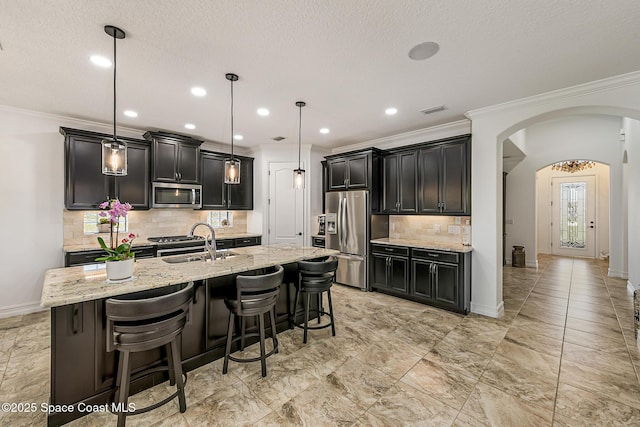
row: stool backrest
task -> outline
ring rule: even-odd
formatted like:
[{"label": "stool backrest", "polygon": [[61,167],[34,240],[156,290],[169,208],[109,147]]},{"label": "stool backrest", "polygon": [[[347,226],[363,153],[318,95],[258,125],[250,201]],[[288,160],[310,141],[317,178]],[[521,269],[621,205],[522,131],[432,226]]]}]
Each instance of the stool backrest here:
[{"label": "stool backrest", "polygon": [[338,259],[334,256],[329,256],[324,259],[316,260],[298,261],[298,269],[302,275],[315,275],[334,274],[338,266]]},{"label": "stool backrest", "polygon": [[105,312],[107,320],[107,352],[118,348],[135,347],[135,351],[141,351],[145,348],[155,348],[181,332],[185,324],[193,300],[194,286],[193,282],[189,282],[183,289],[167,294],[145,298],[134,299],[135,295],[107,299],[105,303]]},{"label": "stool backrest", "polygon": [[238,275],[236,278],[237,300],[237,315],[246,316],[262,313],[264,307],[268,307],[275,305],[284,276],[284,268],[278,265],[271,268],[267,273],[258,275]]}]

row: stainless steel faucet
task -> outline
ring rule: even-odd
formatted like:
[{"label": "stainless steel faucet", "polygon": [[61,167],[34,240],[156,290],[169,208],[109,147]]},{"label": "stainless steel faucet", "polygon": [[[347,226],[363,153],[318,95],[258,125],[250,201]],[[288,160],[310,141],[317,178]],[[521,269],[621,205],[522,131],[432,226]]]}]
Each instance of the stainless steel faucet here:
[{"label": "stainless steel faucet", "polygon": [[202,222],[198,222],[193,225],[190,230],[188,234],[189,237],[193,237],[195,229],[199,226],[203,226],[208,227],[211,232],[211,243],[209,243],[209,239],[205,236],[205,247],[208,252],[213,262],[216,258],[216,241],[214,228],[209,224]]}]

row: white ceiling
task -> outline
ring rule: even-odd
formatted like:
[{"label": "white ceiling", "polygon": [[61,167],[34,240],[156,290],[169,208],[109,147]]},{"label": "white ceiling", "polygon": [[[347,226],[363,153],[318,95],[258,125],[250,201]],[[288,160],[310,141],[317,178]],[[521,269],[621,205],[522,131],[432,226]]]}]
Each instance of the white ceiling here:
[{"label": "white ceiling", "polygon": [[[637,0],[598,1],[594,0],[320,0],[120,0],[0,0],[0,104],[106,123],[112,122],[112,69],[95,67],[88,59],[94,53],[112,58],[112,39],[104,33],[103,26],[110,23],[125,30],[128,38],[118,42],[118,124],[129,128],[167,130],[228,144],[230,105],[227,72],[239,73],[240,79],[235,85],[235,130],[246,138],[238,145],[278,144],[270,139],[280,135],[297,144],[298,112],[295,102],[304,99],[302,143],[319,144],[329,148],[351,144],[462,119],[466,111],[640,69],[640,7]],[[408,49],[425,40],[440,43],[440,52],[431,59],[416,62],[408,58]],[[418,110],[445,103],[447,110],[426,117]],[[191,86],[205,86],[209,95],[197,99],[190,94]],[[265,106],[272,112],[268,118],[258,116],[255,109]],[[121,114],[126,109],[136,110],[140,116],[134,120]],[[385,116],[384,110],[391,105],[398,109],[397,116]],[[330,127],[330,135],[319,135],[319,127]],[[183,128],[187,122],[197,125],[193,132]]]}]

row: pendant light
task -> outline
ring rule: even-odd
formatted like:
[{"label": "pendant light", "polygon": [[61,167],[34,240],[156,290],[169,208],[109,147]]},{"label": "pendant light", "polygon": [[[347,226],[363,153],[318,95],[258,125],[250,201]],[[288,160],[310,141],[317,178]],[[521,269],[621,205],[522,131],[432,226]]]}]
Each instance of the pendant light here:
[{"label": "pendant light", "polygon": [[125,39],[125,32],[119,28],[111,25],[104,26],[104,32],[113,38],[113,139],[102,139],[102,173],[106,175],[123,176],[127,175],[127,148],[124,142],[118,141],[116,129],[116,71],[117,67],[116,50],[116,39]]},{"label": "pendant light", "polygon": [[233,82],[238,80],[238,75],[232,73],[228,73],[224,76],[231,82],[231,157],[226,159],[225,160],[225,167],[224,184],[240,184],[240,160],[234,157],[233,140],[234,142],[234,105]]},{"label": "pendant light", "polygon": [[305,170],[301,168],[301,127],[302,107],[306,106],[306,103],[302,101],[298,101],[295,105],[299,107],[299,139],[298,168],[293,170],[293,181],[295,189],[303,189],[305,185]]}]

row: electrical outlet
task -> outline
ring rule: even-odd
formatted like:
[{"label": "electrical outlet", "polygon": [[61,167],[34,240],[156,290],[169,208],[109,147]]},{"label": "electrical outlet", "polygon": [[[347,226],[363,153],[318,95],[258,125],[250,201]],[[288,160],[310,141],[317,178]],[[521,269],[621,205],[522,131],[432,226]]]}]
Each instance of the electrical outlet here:
[{"label": "electrical outlet", "polygon": [[461,218],[459,217],[454,217],[454,223],[457,225],[461,224]]},{"label": "electrical outlet", "polygon": [[461,232],[461,227],[459,226],[453,225],[449,225],[448,228],[448,233],[451,234],[460,234]]},{"label": "electrical outlet", "polygon": [[440,224],[435,224],[434,227],[434,233],[436,234],[440,234],[441,232],[441,228]]}]

